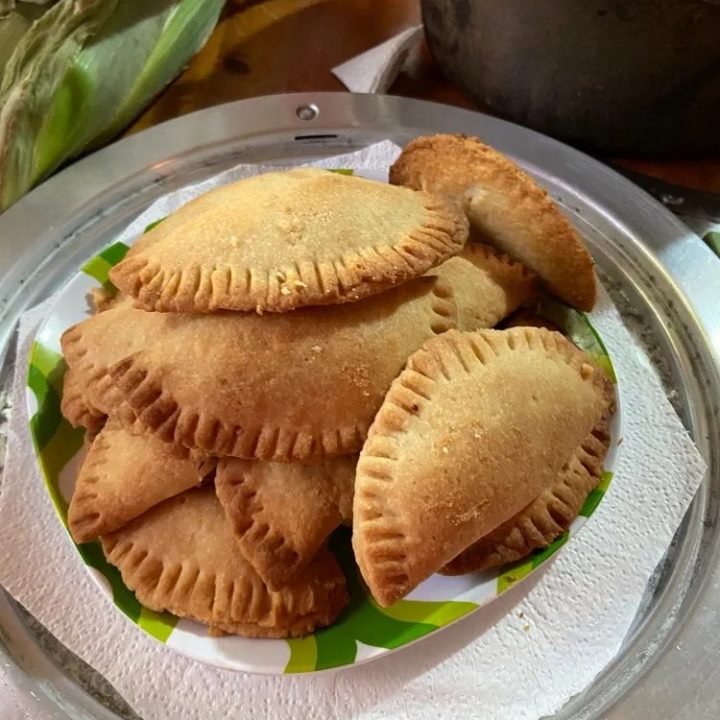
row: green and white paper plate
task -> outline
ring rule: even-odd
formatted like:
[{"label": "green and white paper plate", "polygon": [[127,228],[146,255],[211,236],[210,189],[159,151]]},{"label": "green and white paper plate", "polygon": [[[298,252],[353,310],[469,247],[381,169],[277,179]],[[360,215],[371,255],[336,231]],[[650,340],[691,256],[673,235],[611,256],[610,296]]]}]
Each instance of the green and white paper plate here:
[{"label": "green and white paper plate", "polygon": [[[233,636],[209,637],[206,626],[166,613],[157,613],[142,606],[131,591],[125,587],[118,570],[106,562],[98,541],[75,546],[82,562],[118,610],[143,631],[182,654],[221,668],[274,674],[322,671],[368,661],[430,634],[489,603],[548,560],[564,543],[574,536],[596,509],[612,480],[616,444],[614,440],[599,487],[591,493],[571,529],[547,548],[516,564],[495,571],[455,577],[432,576],[404,599],[389,608],[382,608],[370,597],[356,569],[350,547],[350,530],[339,529],[331,539],[331,546],[344,568],[352,602],[334,625],[304,638],[287,640],[247,639]],[[30,357],[26,393],[30,429],[41,472],[60,522],[67,528],[67,510],[73,489],[76,470],[83,457],[83,430],[71,428],[59,411],[66,364],[60,352],[60,337],[67,328],[88,316],[88,293],[98,285],[110,287],[107,271],[127,253],[128,245],[116,242],[86,263],[60,293],[37,334]],[[546,303],[540,310],[564,329],[569,336],[598,362],[616,383],[611,360],[589,317],[554,303]],[[614,438],[621,437],[619,404],[611,429]],[[356,171],[360,174],[379,180],[378,173]]]}]

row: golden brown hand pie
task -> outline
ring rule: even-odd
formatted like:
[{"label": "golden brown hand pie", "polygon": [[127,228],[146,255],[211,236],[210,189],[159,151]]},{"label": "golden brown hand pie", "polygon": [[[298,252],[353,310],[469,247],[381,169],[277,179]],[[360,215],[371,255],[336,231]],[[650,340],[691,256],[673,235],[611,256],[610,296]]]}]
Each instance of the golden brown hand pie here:
[{"label": "golden brown hand pie", "polygon": [[373,423],[358,463],[354,500],[353,545],[358,565],[375,599],[384,607],[399,599],[481,537],[521,510],[554,482],[563,465],[611,405],[613,394],[611,382],[585,355],[560,335],[534,327],[460,333],[453,330],[429,341],[408,360],[407,367],[393,383]]},{"label": "golden brown hand pie", "polygon": [[390,171],[390,183],[449,195],[460,199],[472,227],[480,232],[486,241],[520,261],[538,274],[549,291],[566,303],[581,310],[591,311],[596,299],[596,281],[592,259],[579,236],[545,191],[508,158],[474,138],[457,135],[438,135],[417,138],[408,144]]},{"label": "golden brown hand pie", "polygon": [[582,443],[569,462],[560,472],[554,484],[520,512],[474,543],[446,565],[440,572],[447,575],[457,575],[486,570],[520,560],[535,550],[546,547],[554,540],[568,530],[580,511],[589,493],[596,487],[602,476],[604,459],[610,444],[610,437],[607,421],[603,418]]},{"label": "golden brown hand pie", "polygon": [[403,367],[408,356],[427,339],[456,325],[456,311],[451,287],[437,278],[419,278],[360,303],[299,310],[290,314],[260,316],[250,313],[220,312],[208,315],[148,313],[157,323],[157,340],[105,370],[110,387],[103,385],[110,415],[122,414],[128,406],[145,429],[165,440],[201,450],[208,455],[298,461],[359,451],[377,409],[391,383]]},{"label": "golden brown hand pie", "polygon": [[230,522],[240,550],[271,589],[279,589],[293,580],[312,559],[333,530],[352,517],[352,502],[357,456],[340,456],[309,465],[234,459],[224,459],[219,462],[215,481],[216,493]]},{"label": "golden brown hand pie", "polygon": [[348,601],[344,578],[336,560],[326,548],[322,550],[294,583],[279,591],[271,592],[236,547],[232,532],[212,488],[187,491],[155,507],[120,530],[102,538],[102,545],[108,561],[119,568],[125,585],[134,591],[139,601],[152,610],[167,611],[208,624],[213,630],[252,637],[289,637],[300,636],[333,622]]},{"label": "golden brown hand pie", "polygon": [[259,175],[210,191],[185,205],[139,239],[125,258],[109,272],[112,282],[146,310],[204,312],[221,309],[283,312],[303,306],[353,302],[415,277],[460,251],[468,236],[468,223],[460,210],[438,197],[365,179],[316,169],[300,169]]},{"label": "golden brown hand pie", "polygon": [[497,251],[490,246],[479,243],[467,243],[460,254],[447,260],[427,274],[440,277],[450,282],[454,289],[459,314],[457,330],[470,331],[492,327],[538,293],[537,277],[522,264]]},{"label": "golden brown hand pie", "polygon": [[185,448],[169,445],[150,435],[136,436],[111,422],[95,438],[78,474],[68,513],[68,524],[74,540],[79,543],[87,542],[101,535],[117,530],[152,507],[166,499],[199,485],[215,464]]}]

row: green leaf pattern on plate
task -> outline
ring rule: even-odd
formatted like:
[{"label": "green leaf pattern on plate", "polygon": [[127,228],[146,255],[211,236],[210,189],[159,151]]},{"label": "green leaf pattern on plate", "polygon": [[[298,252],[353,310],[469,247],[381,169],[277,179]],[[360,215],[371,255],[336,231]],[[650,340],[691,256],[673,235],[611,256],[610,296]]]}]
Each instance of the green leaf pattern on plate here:
[{"label": "green leaf pattern on plate", "polygon": [[[82,267],[82,271],[86,274],[98,280],[105,290],[115,292],[116,290],[110,281],[108,275],[110,269],[124,258],[130,248],[121,241],[110,246],[98,255],[91,259]],[[156,221],[147,227],[144,232],[146,232],[162,221]]]},{"label": "green leaf pattern on plate", "polygon": [[330,547],[338,559],[345,574],[351,601],[339,620],[333,626],[317,631],[314,635],[314,644],[305,639],[289,641],[291,656],[285,671],[289,673],[325,669],[354,663],[357,652],[357,640],[366,645],[385,648],[396,648],[415,640],[440,627],[454,621],[477,607],[477,603],[450,601],[401,601],[389,608],[382,608],[369,595],[361,579],[352,554],[349,528],[340,528],[331,538]]}]

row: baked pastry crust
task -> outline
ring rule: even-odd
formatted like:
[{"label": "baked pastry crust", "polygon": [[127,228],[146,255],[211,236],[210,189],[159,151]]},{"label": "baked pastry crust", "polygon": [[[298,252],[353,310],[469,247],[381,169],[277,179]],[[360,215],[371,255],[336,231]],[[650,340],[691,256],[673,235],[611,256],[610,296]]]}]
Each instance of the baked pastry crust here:
[{"label": "baked pastry crust", "polygon": [[410,357],[406,368],[392,385],[374,421],[358,461],[353,512],[353,545],[357,563],[375,599],[384,606],[394,603],[474,542],[520,511],[552,484],[570,456],[608,409],[613,399],[612,385],[602,371],[561,335],[538,328],[516,328],[508,330],[484,330],[471,333],[449,332],[430,341]]},{"label": "baked pastry crust", "polygon": [[215,482],[216,493],[230,523],[240,550],[271,589],[279,589],[293,580],[309,563],[332,532],[343,522],[352,519],[352,501],[357,457],[353,455],[327,459],[314,464],[278,463],[236,459],[224,459],[219,462]]},{"label": "baked pastry crust", "polygon": [[271,591],[234,546],[234,537],[212,488],[187,491],[160,504],[115,533],[102,537],[102,546],[108,561],[119,568],[125,585],[132,590],[143,605],[155,611],[166,611],[205,623],[213,630],[250,637],[297,637],[333,622],[348,601],[344,577],[333,555],[326,549],[322,550],[294,583],[278,591]]},{"label": "baked pastry crust", "polygon": [[182,447],[172,446],[151,436],[136,436],[111,421],[94,439],[78,474],[68,513],[68,524],[73,539],[78,543],[88,542],[103,534],[117,530],[162,501],[200,484],[205,476],[213,470],[214,462]]},{"label": "baked pastry crust", "polygon": [[473,229],[481,234],[485,241],[521,261],[541,278],[548,290],[564,302],[580,310],[590,311],[596,302],[597,288],[593,260],[576,231],[543,189],[507,157],[474,138],[461,135],[436,135],[419,137],[409,143],[390,170],[390,183],[450,196],[460,201]]},{"label": "baked pastry crust", "polygon": [[126,257],[109,272],[111,281],[145,310],[184,312],[211,312],[219,309],[282,312],[305,306],[353,302],[418,276],[461,250],[468,236],[468,222],[459,209],[432,194],[401,189],[379,182],[307,167],[288,171],[266,173],[209,191],[184,206],[136,241]]},{"label": "baked pastry crust", "polygon": [[457,575],[486,570],[520,560],[537,549],[544,548],[569,529],[581,510],[588,495],[599,483],[603,470],[603,461],[610,444],[610,435],[607,420],[602,419],[581,444],[568,464],[561,470],[555,483],[519,513],[470,546],[439,571],[446,575]]}]

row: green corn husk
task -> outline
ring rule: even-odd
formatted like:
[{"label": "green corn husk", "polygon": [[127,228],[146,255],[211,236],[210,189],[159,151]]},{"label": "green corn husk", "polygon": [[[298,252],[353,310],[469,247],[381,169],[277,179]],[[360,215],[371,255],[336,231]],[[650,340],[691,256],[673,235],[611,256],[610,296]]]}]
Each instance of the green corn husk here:
[{"label": "green corn husk", "polygon": [[14,0],[0,0],[0,71],[5,68],[16,46],[31,25],[49,9],[50,3],[40,4],[25,2],[16,4]]},{"label": "green corn husk", "polygon": [[[180,72],[190,59],[204,44],[218,21],[225,0],[62,0],[48,7],[39,9],[35,23],[23,29],[16,21],[11,31],[16,44],[0,78],[0,211],[5,209],[65,161],[106,142],[121,130]],[[0,35],[0,47],[4,47],[4,37]],[[0,19],[0,33],[5,29]]]}]

